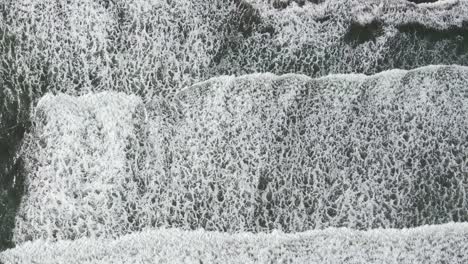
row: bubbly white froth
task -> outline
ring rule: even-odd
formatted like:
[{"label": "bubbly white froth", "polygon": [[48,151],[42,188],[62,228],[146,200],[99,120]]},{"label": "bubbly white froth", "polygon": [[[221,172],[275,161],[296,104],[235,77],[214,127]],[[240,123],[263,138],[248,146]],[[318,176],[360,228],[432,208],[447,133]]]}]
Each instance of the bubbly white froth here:
[{"label": "bubbly white froth", "polygon": [[301,75],[256,74],[237,77],[231,76],[216,78],[187,88],[175,96],[175,101],[155,100],[145,106],[133,96],[108,93],[76,97],[48,95],[40,101],[34,118],[35,128],[27,138],[24,149],[27,159],[27,191],[18,214],[15,236],[17,242],[39,238],[66,239],[85,237],[114,237],[151,227],[180,227],[186,229],[202,228],[218,231],[266,231],[276,229],[292,232],[328,227],[371,228],[399,228],[468,220],[466,188],[468,112],[467,92],[468,72],[467,67],[451,66],[432,66],[409,71],[390,71],[373,76],[355,75],[333,75],[316,79]]}]

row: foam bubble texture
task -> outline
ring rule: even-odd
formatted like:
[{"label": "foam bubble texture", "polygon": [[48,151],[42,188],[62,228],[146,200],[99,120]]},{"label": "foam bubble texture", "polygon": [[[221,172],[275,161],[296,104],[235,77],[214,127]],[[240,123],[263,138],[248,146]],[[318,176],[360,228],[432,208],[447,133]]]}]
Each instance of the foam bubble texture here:
[{"label": "foam bubble texture", "polygon": [[411,69],[432,64],[451,64],[468,65],[468,50],[466,45],[468,38],[467,25],[468,3],[464,1],[449,1],[435,5],[416,5],[405,0],[387,1],[344,1],[324,0],[317,4],[305,0],[305,5],[299,6],[292,1],[285,9],[275,9],[271,1],[261,0],[249,0],[258,11],[262,22],[249,38],[231,38],[216,71],[220,74],[233,74],[238,75],[256,72],[271,72],[276,74],[293,73],[301,73],[310,76],[322,76],[332,73],[363,73],[370,74],[394,68]]},{"label": "foam bubble texture", "polygon": [[141,127],[144,120],[144,108],[140,98],[119,93],[104,92],[94,95],[88,95],[76,98],[65,95],[47,95],[40,100],[36,109],[34,131],[25,138],[23,149],[27,174],[25,192],[17,218],[14,239],[18,242],[45,237],[60,239],[71,239],[84,236],[92,237],[112,233],[118,234],[131,231],[132,209],[139,191],[137,183],[134,178],[134,168],[137,161],[142,135]]},{"label": "foam bubble texture", "polygon": [[[316,4],[307,2],[302,8],[292,4],[284,10],[274,9],[269,1],[211,0],[207,1],[99,0],[87,0],[76,2],[48,0],[11,0],[1,4],[3,18],[0,24],[1,32],[4,36],[0,42],[1,58],[6,62],[4,66],[8,74],[4,96],[10,100],[25,100],[20,96],[29,96],[34,103],[46,92],[62,92],[75,95],[95,91],[114,90],[140,94],[145,99],[158,95],[171,96],[183,87],[222,74],[242,74],[258,72],[269,72],[280,74],[293,72],[314,76],[322,76],[332,73],[360,72],[369,74],[392,68],[413,68],[431,64],[456,64],[467,65],[466,37],[462,34],[468,19],[468,5],[466,1],[453,1],[437,5],[415,5],[405,0],[385,1],[370,0],[362,1],[329,0]],[[400,32],[397,28],[408,23],[417,23],[429,29],[442,30],[453,29],[457,38],[433,39],[429,36]],[[349,42],[346,37],[353,23],[365,25],[375,20],[380,21],[378,27],[372,28],[370,32],[356,32],[350,35],[372,35],[357,46]],[[464,28],[461,33],[456,31]]]},{"label": "foam bubble texture", "polygon": [[358,75],[336,75],[315,79],[300,75],[255,74],[238,77],[226,76],[212,79],[187,88],[176,95],[175,101],[157,100],[147,104],[145,109],[136,97],[109,93],[74,98],[66,96],[47,96],[41,100],[35,115],[35,128],[29,137],[24,151],[28,160],[27,192],[18,215],[15,236],[16,243],[38,238],[69,239],[84,237],[114,237],[151,227],[203,228],[216,231],[269,231],[275,229],[292,232],[330,227],[369,228],[399,228],[468,220],[468,119],[468,68],[458,66],[432,66],[410,71],[394,70],[372,76]]},{"label": "foam bubble texture", "polygon": [[468,263],[468,223],[452,224],[429,226],[408,229],[382,229],[367,231],[358,231],[345,228],[308,231],[303,233],[287,234],[279,232],[254,234],[250,233],[230,234],[217,232],[195,231],[183,231],[175,229],[146,231],[129,235],[113,240],[86,238],[73,241],[59,241],[55,243],[41,240],[26,243],[13,249],[0,253],[0,261],[5,264],[16,263],[151,263],[159,262],[164,263],[445,263]]},{"label": "foam bubble texture", "polygon": [[411,71],[390,71],[369,77],[362,75],[340,75],[314,79],[298,75],[257,74],[238,77],[217,78],[184,90],[177,97],[183,106],[183,118],[175,127],[175,135],[170,144],[172,161],[164,189],[179,195],[165,197],[156,208],[167,208],[166,221],[188,228],[202,227],[214,230],[264,230],[279,229],[290,232],[333,226],[342,226],[361,229],[380,227],[406,227],[468,220],[467,192],[468,146],[468,100],[466,86],[468,82],[468,68],[455,67],[427,67]]}]

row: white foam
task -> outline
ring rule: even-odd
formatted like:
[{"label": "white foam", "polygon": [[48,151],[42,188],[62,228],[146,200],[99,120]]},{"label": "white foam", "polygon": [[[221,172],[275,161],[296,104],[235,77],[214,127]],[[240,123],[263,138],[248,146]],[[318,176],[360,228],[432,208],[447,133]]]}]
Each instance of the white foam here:
[{"label": "white foam", "polygon": [[216,78],[194,85],[177,94],[174,101],[153,101],[146,104],[146,111],[137,97],[110,93],[94,94],[78,97],[48,95],[40,101],[33,120],[35,125],[24,146],[27,173],[26,182],[27,191],[16,219],[15,240],[19,243],[40,238],[55,239],[74,239],[82,237],[116,237],[147,228],[162,226],[235,232],[279,229],[290,232],[341,226],[357,229],[407,227],[456,221],[466,221],[468,217],[464,172],[468,165],[464,160],[468,122],[465,117],[468,113],[467,90],[468,68],[459,66],[430,66],[410,71],[394,70],[372,76],[356,75],[332,75],[316,79],[294,74],[276,76],[270,73]]},{"label": "white foam", "polygon": [[308,231],[303,233],[287,234],[280,232],[254,234],[250,233],[229,234],[217,232],[195,231],[184,231],[175,229],[149,230],[132,234],[113,240],[84,238],[73,241],[63,241],[53,242],[40,240],[29,242],[15,248],[0,253],[0,261],[5,264],[16,263],[151,263],[159,262],[172,263],[274,263],[282,262],[293,263],[438,263],[446,261],[454,263],[464,263],[468,261],[468,223],[426,226],[408,229],[380,229],[363,232],[344,228]]}]

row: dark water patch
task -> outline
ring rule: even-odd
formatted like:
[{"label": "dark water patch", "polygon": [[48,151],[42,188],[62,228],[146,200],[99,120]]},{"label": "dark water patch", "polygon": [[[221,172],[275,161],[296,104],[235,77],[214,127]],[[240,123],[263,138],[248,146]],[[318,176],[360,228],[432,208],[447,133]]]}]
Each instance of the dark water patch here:
[{"label": "dark water patch", "polygon": [[344,37],[345,43],[354,44],[361,44],[370,41],[375,41],[376,37],[377,37],[383,34],[383,23],[379,20],[375,19],[367,24],[363,24],[353,21],[350,25],[347,32]]},{"label": "dark water patch", "polygon": [[266,33],[270,35],[270,37],[274,35],[276,31],[274,27],[271,25],[263,25],[259,28],[258,32],[262,34],[265,34]]},{"label": "dark water patch", "polygon": [[[24,175],[23,162],[21,157],[17,157],[17,153],[20,147],[25,132],[31,125],[27,122],[22,122],[14,115],[19,113],[13,109],[2,112],[0,130],[0,251],[14,246],[12,239],[15,222],[15,215],[19,208],[20,201],[24,191]],[[4,106],[1,110],[6,110]],[[3,102],[5,98],[1,98]]]},{"label": "dark water patch", "polygon": [[275,9],[283,9],[287,8],[290,4],[294,2],[299,6],[301,7],[305,5],[306,1],[307,2],[315,4],[318,4],[324,1],[322,0],[282,0],[274,0],[272,4]]},{"label": "dark water patch", "polygon": [[236,12],[237,20],[236,22],[238,31],[245,37],[251,36],[255,28],[262,23],[259,11],[254,8],[251,4],[243,0],[235,1],[237,7]]},{"label": "dark water patch", "polygon": [[449,64],[468,65],[468,23],[464,22],[462,27],[455,28],[455,27],[443,30],[431,28],[415,23],[402,25],[397,29],[401,32],[388,40],[386,44],[388,51],[376,67],[376,71],[381,71],[391,68],[410,69],[431,64]]},{"label": "dark water patch", "polygon": [[406,34],[413,34],[428,41],[438,41],[446,39],[450,39],[461,38],[466,42],[468,41],[468,21],[464,21],[461,27],[452,27],[445,29],[439,29],[428,27],[422,24],[418,23],[411,23],[403,24],[397,27],[400,32]]},{"label": "dark water patch", "polygon": [[274,3],[272,4],[274,8],[279,9],[284,9],[289,6],[289,5],[291,1],[284,1],[280,0],[276,0],[272,2]]},{"label": "dark water patch", "polygon": [[29,117],[29,108],[31,104],[31,91],[40,91],[45,87],[36,86],[30,86],[24,75],[19,69],[20,68],[15,59],[16,50],[15,50],[18,40],[6,27],[0,28],[0,129],[0,251],[14,246],[12,239],[15,222],[15,216],[19,206],[24,189],[23,164],[21,157],[16,157],[24,135],[30,126]]},{"label": "dark water patch", "polygon": [[14,247],[14,243],[12,241],[13,235],[13,231],[15,224],[15,217],[20,205],[21,198],[24,193],[24,168],[22,158],[15,160],[12,166],[8,166],[9,170],[2,177],[2,187],[0,190],[0,251]]},{"label": "dark water patch", "polygon": [[[7,110],[2,106],[2,111],[0,130],[0,251],[14,246],[12,239],[13,231],[15,223],[15,216],[19,206],[24,189],[24,176],[23,162],[21,157],[17,157],[17,153],[20,147],[25,132],[30,126],[29,122],[24,122],[15,115],[19,113],[14,108]],[[2,102],[5,98],[0,98]]]},{"label": "dark water patch", "polygon": [[323,23],[330,20],[331,18],[331,16],[329,15],[325,15],[327,16],[320,17],[316,19],[317,22],[322,23]]}]

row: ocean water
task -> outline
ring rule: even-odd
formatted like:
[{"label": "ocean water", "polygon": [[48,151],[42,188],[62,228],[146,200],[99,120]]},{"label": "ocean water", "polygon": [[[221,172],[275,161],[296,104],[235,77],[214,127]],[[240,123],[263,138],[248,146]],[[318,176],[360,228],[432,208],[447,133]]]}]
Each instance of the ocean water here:
[{"label": "ocean water", "polygon": [[[380,227],[398,228],[466,221],[467,142],[465,113],[467,109],[466,70],[468,63],[468,3],[464,1],[348,1],[331,0],[315,1],[216,0],[202,1],[97,1],[7,0],[0,4],[0,249],[7,249],[25,241],[39,238],[66,239],[91,236],[114,237],[151,227],[161,226],[222,231],[269,231],[276,229],[291,232],[330,227],[365,229]],[[51,101],[43,115],[57,123],[42,123],[38,105],[44,95],[61,94],[72,97],[109,91],[112,96],[84,103],[79,101],[59,106]],[[91,168],[109,172],[101,180],[112,183],[122,207],[116,209],[112,191],[107,192],[106,185],[90,187],[97,194],[88,200],[95,203],[91,209],[77,206],[90,191],[75,184],[90,181]],[[107,157],[108,166],[92,165],[81,168],[79,161],[64,161],[73,145],[66,129],[76,132],[77,148],[89,150],[85,160]],[[122,107],[106,101],[119,91],[139,100],[134,110],[119,116],[99,116],[102,111],[115,112]],[[100,142],[102,148],[114,140],[123,144],[113,152],[89,146],[90,142]],[[138,113],[128,128],[109,125],[122,120],[129,113]],[[65,124],[61,118],[79,120],[76,129],[69,123]],[[70,187],[63,198],[49,188],[58,190]],[[316,175],[320,185],[310,184],[309,175]],[[111,206],[102,219],[99,206]],[[125,150],[129,143],[143,146],[131,151]],[[156,195],[163,190],[173,190],[173,196]],[[254,142],[234,137],[240,131]],[[59,142],[59,152],[44,142]],[[308,136],[289,130],[301,126]],[[376,128],[382,120],[388,120],[386,128]],[[212,133],[218,141],[210,141],[206,133]],[[324,104],[315,110],[304,105]],[[50,207],[42,206],[48,194]],[[322,101],[314,102],[313,90]],[[307,101],[296,92],[308,93]],[[65,111],[74,104],[80,105],[75,110]],[[47,183],[37,188],[38,178]],[[138,160],[136,165],[128,165],[128,160]],[[400,129],[387,134],[388,127]],[[320,172],[313,172],[312,166],[319,166]],[[314,126],[319,120],[324,123],[323,127]],[[71,176],[76,177],[76,182],[67,180]],[[90,216],[80,223],[82,215]],[[450,67],[429,65],[456,65]]]}]

